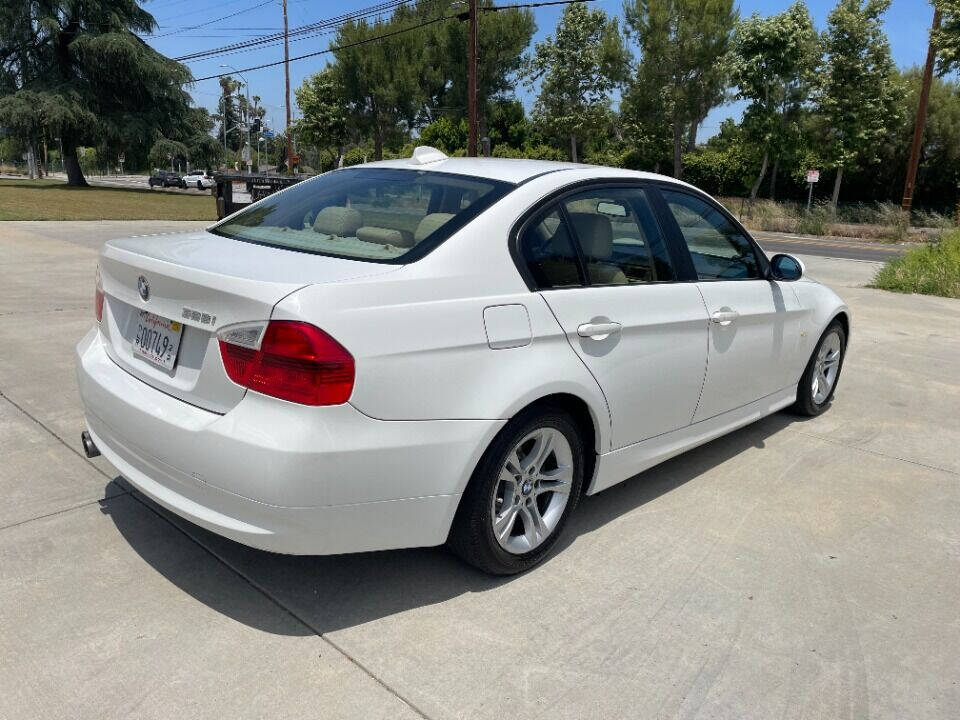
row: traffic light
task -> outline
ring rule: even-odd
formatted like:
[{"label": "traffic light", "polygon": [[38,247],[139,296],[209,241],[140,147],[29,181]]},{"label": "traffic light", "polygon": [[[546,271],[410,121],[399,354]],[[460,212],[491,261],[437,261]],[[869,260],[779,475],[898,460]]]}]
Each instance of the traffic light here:
[{"label": "traffic light", "polygon": [[262,125],[262,120],[259,118],[254,118],[251,129],[252,132],[257,133],[261,131]]}]

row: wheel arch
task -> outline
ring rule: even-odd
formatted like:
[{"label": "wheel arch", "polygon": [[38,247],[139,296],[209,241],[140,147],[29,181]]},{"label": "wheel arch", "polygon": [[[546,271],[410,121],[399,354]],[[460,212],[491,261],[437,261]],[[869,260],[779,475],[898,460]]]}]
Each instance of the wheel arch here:
[{"label": "wheel arch", "polygon": [[608,440],[603,433],[603,420],[609,424],[606,414],[603,419],[598,418],[596,410],[586,399],[575,393],[564,390],[547,393],[521,403],[514,409],[505,415],[508,419],[504,427],[500,429],[480,452],[467,480],[464,488],[473,481],[477,470],[487,451],[513,419],[533,409],[550,407],[560,409],[571,417],[582,437],[584,446],[584,475],[581,494],[585,494],[587,488],[591,485],[597,466],[597,459],[603,442]]},{"label": "wheel arch", "polygon": [[844,331],[845,342],[848,346],[850,338],[850,320],[849,313],[846,309],[842,309],[835,313],[827,324],[827,328],[833,321],[839,321]]}]

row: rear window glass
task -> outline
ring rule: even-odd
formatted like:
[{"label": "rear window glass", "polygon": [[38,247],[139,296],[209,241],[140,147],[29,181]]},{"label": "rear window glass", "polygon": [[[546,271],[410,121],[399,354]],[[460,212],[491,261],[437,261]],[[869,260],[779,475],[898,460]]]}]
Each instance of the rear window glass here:
[{"label": "rear window glass", "polygon": [[269,197],[213,228],[212,232],[235,239],[292,250],[370,261],[402,263],[421,257],[512,189],[512,184],[485,179],[425,171],[372,169],[338,170],[301,183]]}]

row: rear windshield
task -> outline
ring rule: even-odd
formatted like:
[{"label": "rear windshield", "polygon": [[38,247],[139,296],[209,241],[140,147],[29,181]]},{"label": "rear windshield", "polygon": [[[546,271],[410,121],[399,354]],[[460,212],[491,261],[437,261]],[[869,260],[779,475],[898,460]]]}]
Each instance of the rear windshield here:
[{"label": "rear windshield", "polygon": [[346,258],[391,263],[406,263],[423,256],[513,188],[513,184],[478,178],[423,171],[367,168],[334,171],[301,183],[267,198],[214,227],[211,232],[234,239],[287,249]]}]

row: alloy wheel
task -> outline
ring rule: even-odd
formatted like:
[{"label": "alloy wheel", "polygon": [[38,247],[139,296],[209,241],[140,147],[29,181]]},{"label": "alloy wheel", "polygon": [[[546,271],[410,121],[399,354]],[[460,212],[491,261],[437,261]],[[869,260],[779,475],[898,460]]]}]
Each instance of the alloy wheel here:
[{"label": "alloy wheel", "polygon": [[835,330],[825,337],[819,349],[812,374],[811,387],[813,400],[818,405],[823,404],[829,396],[838,377],[842,349],[841,338]]},{"label": "alloy wheel", "polygon": [[501,548],[512,554],[523,554],[535,549],[549,537],[559,524],[569,499],[573,476],[573,457],[570,443],[561,431],[550,427],[541,427],[527,434],[509,452],[500,472],[493,497],[492,522],[494,535]]}]

